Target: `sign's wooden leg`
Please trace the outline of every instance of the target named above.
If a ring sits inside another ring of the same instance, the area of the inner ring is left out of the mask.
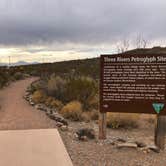
[[[156,146],[162,150],[164,150],[165,141],[165,137],[166,123],[166,118],[165,116],[157,115],[157,122],[155,130],[155,142]]]
[[[99,113],[99,139],[106,139],[106,113]]]

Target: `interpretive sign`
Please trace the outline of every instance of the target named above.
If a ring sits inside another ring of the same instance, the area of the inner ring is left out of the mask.
[[[156,114],[166,115],[166,55],[139,55],[119,54],[114,55],[101,55],[101,70],[100,93],[100,110],[102,113],[109,112],[117,112],[138,113],[147,113],[151,114],[158,113]]]

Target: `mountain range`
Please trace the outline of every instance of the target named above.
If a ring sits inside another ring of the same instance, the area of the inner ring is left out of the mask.
[[[11,63],[10,66],[19,66],[26,65],[35,64],[39,64],[39,62],[27,62],[23,61],[19,61],[15,63]],[[7,63],[0,63],[0,66],[9,66],[9,64]]]

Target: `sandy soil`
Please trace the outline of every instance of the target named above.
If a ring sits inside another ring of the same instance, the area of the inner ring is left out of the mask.
[[[44,112],[40,112],[36,110],[26,102],[23,98],[26,89],[28,85],[36,79],[37,78],[30,78],[28,79],[19,81],[12,83],[9,87],[5,88],[0,91],[0,103],[1,107],[0,112],[0,130],[25,129],[38,129],[43,128],[41,129],[48,128],[55,128],[56,126],[55,122],[47,117]]]
[[[75,166],[165,166],[166,164],[166,150],[162,151],[163,152],[158,153],[151,151],[148,153],[146,153],[139,149],[125,148],[119,149],[114,145],[112,145],[109,141],[115,138],[122,138],[126,140],[135,141],[139,141],[147,144],[148,145],[153,145],[154,143],[154,125],[152,124],[141,125],[138,129],[107,129],[107,139],[104,143],[100,141],[96,138],[95,140],[91,140],[86,142],[79,141],[73,137],[76,130],[80,128],[87,127],[93,128],[96,132],[96,136],[98,132],[98,125],[92,122],[93,123],[81,123],[71,122],[70,125],[71,130],[67,132],[61,132],[61,135],[63,140],[72,159]]]

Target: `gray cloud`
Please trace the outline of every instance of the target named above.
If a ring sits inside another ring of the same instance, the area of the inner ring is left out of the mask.
[[[69,43],[77,44],[94,45],[106,43],[112,44],[123,38],[128,38],[136,33],[140,33],[149,40],[155,40],[166,37],[166,12],[165,8],[166,4],[166,0],[157,0],[159,1],[151,0],[119,0],[115,1],[105,0],[100,1],[98,0],[69,0],[71,1],[63,0],[0,0],[0,45],[11,46],[41,45],[48,45],[54,43],[60,44]]]

